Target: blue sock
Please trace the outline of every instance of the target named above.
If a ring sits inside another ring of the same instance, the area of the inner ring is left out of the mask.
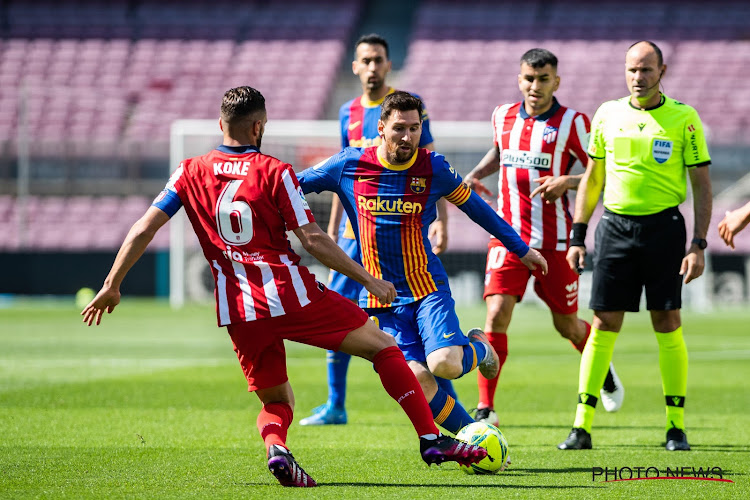
[[[328,350],[327,355],[328,381],[329,396],[328,397],[328,403],[333,406],[343,408],[345,404],[346,394],[346,380],[348,367],[351,357],[348,353],[332,351]]]
[[[484,359],[487,354],[488,347],[483,342],[473,342],[463,347],[463,362],[462,360],[463,371],[462,375],[470,372],[476,368]]]
[[[461,428],[475,421],[466,411],[461,404],[439,387],[437,392],[433,398],[429,403],[435,423],[452,433],[456,434]]]
[[[451,380],[438,377],[434,377],[439,387],[454,399],[458,402],[458,397]]]

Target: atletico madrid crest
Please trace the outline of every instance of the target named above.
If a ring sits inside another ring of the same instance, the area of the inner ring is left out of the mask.
[[[426,178],[418,177],[412,177],[410,185],[412,192],[419,194],[423,193],[426,189]]]
[[[547,125],[543,132],[543,140],[548,144],[555,142],[558,132],[558,128],[548,125]]]

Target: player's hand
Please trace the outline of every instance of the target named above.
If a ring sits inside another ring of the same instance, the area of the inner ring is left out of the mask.
[[[372,277],[368,282],[364,284],[365,288],[383,304],[388,304],[393,302],[396,297],[396,290],[394,285],[390,282]]]
[[[684,283],[686,284],[702,275],[704,270],[705,265],[704,254],[703,250],[691,248],[683,259],[681,265],[680,271],[679,275],[684,276]]]
[[[747,226],[749,219],[746,218],[740,208],[732,211],[727,211],[723,220],[719,223],[718,228],[719,234],[728,247],[735,249],[734,242],[734,236]]]
[[[441,220],[436,220],[430,225],[428,237],[433,242],[432,249],[434,254],[439,255],[446,250],[448,242],[448,233],[445,221]]]
[[[528,252],[525,256],[520,259],[529,269],[533,271],[540,267],[543,275],[546,275],[548,271],[548,265],[546,260],[536,249],[530,248]]]
[[[580,275],[585,267],[585,260],[586,252],[585,247],[579,246],[570,246],[567,252],[566,259],[571,269],[576,272]]]
[[[531,192],[530,197],[532,198],[538,194],[541,194],[542,199],[549,205],[564,195],[568,188],[567,180],[568,176],[561,176],[557,177],[553,176],[544,176],[533,180],[540,185]]]
[[[84,317],[82,321],[90,327],[94,321],[99,325],[105,308],[108,313],[112,313],[114,309],[120,302],[120,294],[119,290],[110,288],[105,285],[98,293],[92,301],[84,308],[80,314]]]
[[[463,180],[466,185],[471,189],[481,196],[494,197],[493,193],[479,180],[467,175]]]

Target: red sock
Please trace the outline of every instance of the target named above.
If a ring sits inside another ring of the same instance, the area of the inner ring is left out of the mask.
[[[586,344],[591,332],[591,325],[587,322],[583,320],[580,320],[584,323],[586,331],[585,330],[585,335],[582,341],[577,344],[573,344],[574,347],[582,354]]]
[[[477,370],[478,378],[479,400],[477,408],[494,408],[494,399],[500,372],[498,372],[498,376],[493,379],[486,379]],[[507,333],[493,332],[485,332],[486,336],[497,353],[499,358],[499,364],[501,370],[508,356],[507,337]]]
[[[400,404],[412,423],[418,435],[433,434],[440,434],[434,423],[431,409],[415,376],[408,366],[400,349],[394,345],[378,352],[373,360],[374,367],[381,379],[382,384],[388,394]]]
[[[286,440],[289,427],[293,419],[293,412],[290,406],[286,403],[277,402],[264,405],[259,414],[257,420],[257,427],[268,451],[271,445],[276,444],[286,447]]]

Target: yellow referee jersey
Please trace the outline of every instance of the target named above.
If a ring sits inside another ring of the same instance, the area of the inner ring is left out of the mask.
[[[680,204],[686,199],[687,168],[711,164],[701,121],[696,109],[663,95],[658,107],[647,110],[637,109],[630,104],[630,96],[602,104],[593,118],[588,153],[593,159],[605,159],[606,180],[604,190],[604,206],[612,212],[625,215],[649,215]]]

